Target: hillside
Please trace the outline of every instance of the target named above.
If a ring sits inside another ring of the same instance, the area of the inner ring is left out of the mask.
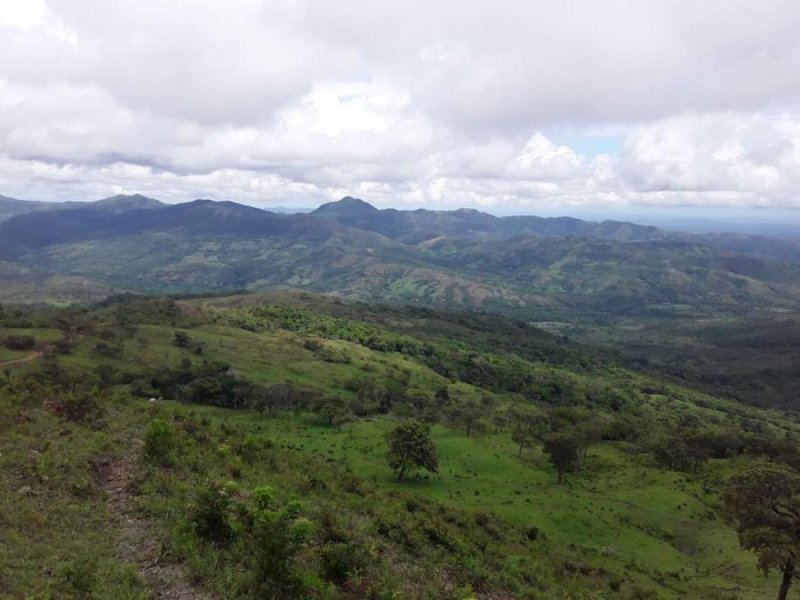
[[[36,212],[41,212],[53,210],[63,210],[83,203],[64,203],[20,200],[0,195],[0,223],[16,216]]]
[[[183,300],[113,300],[96,309],[35,311],[7,308],[0,316],[0,339],[33,337],[34,350],[4,351],[6,375],[0,382],[0,402],[9,419],[0,424],[0,518],[8,527],[0,558],[0,592],[15,598],[57,589],[69,594],[127,598],[178,591],[205,598],[262,598],[265,585],[285,597],[368,598],[653,598],[754,599],[772,597],[778,578],[758,575],[754,557],[738,548],[735,534],[720,512],[719,491],[731,474],[764,458],[796,465],[800,425],[793,415],[741,406],[611,364],[595,353],[527,325],[493,316],[355,305],[304,294],[263,294]],[[384,434],[412,417],[428,422],[438,457],[438,471],[398,480],[386,463]],[[541,444],[555,434],[577,436],[582,448],[578,469],[561,483]],[[272,536],[283,536],[277,563],[256,550]],[[665,462],[665,448],[685,447],[691,462]],[[534,427],[523,443],[515,436],[525,422]],[[702,440],[703,454],[692,455],[694,439]]]
[[[620,319],[611,327],[577,319],[570,323],[541,323],[542,327],[615,353],[618,359],[632,365],[672,376],[677,381],[758,406],[784,407],[795,410],[800,409],[800,368],[798,348],[800,344],[800,317],[797,313],[778,312],[752,317],[723,317],[707,319]]]
[[[499,218],[476,211],[413,211],[379,210],[363,201],[349,198],[322,206],[311,214],[277,214],[229,202],[198,201],[168,206],[143,197],[119,197],[77,208],[20,215],[0,224],[0,274],[3,284],[0,300],[23,301],[69,298],[71,288],[58,287],[59,278],[86,281],[86,292],[73,299],[84,299],[96,290],[99,299],[107,288],[120,292],[176,294],[288,288],[335,294],[351,299],[499,312],[529,319],[557,318],[576,311],[607,316],[631,315],[704,316],[770,310],[795,310],[800,304],[800,263],[792,262],[797,245],[792,242],[743,236],[676,236],[654,228],[616,222],[589,223],[575,219]],[[41,288],[38,299],[28,291],[33,284]],[[783,261],[764,257],[780,255]]]
[[[389,209],[380,210],[359,199],[346,197],[339,201],[325,204],[310,214],[314,216],[356,228],[369,230],[406,243],[414,244],[444,236],[453,236],[461,238],[486,237],[498,238],[524,235],[550,237],[576,236],[627,241],[643,241],[663,238],[666,234],[653,227],[610,221],[595,223],[567,217],[555,218],[545,218],[533,216],[498,217],[472,209],[462,209],[451,211],[434,211],[421,209],[412,211]]]

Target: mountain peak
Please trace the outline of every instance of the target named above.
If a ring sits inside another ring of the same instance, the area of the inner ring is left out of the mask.
[[[164,204],[158,200],[139,194],[135,194],[129,195],[122,194],[107,198],[94,202],[94,206],[100,207],[116,211],[127,211],[139,209],[150,209],[162,207]]]
[[[360,199],[354,198],[350,196],[346,196],[340,200],[324,204],[311,213],[317,216],[366,216],[381,212],[370,204]]]

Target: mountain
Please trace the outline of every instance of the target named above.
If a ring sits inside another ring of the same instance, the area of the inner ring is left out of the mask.
[[[46,202],[21,200],[0,195],[0,223],[16,216],[36,212],[40,212],[54,210],[61,210],[83,203],[67,202],[62,203],[58,202]]]
[[[322,206],[310,214],[279,214],[235,203],[200,200],[170,206],[142,196],[122,196],[64,209],[18,215],[0,224],[0,261],[7,261],[0,273],[5,289],[0,297],[13,300],[18,279],[49,281],[56,275],[83,278],[96,286],[130,292],[165,293],[197,293],[244,289],[295,288],[364,300],[497,311],[528,319],[557,318],[576,313],[604,315],[706,315],[718,313],[743,314],[757,310],[793,310],[800,307],[800,262],[800,248],[785,240],[722,234],[691,236],[618,221],[588,222],[570,218],[497,217],[478,211],[380,210],[363,201],[348,197]]]
[[[20,200],[0,195],[0,223],[14,217],[27,214],[54,211],[62,211],[74,209],[81,209],[89,207],[101,208],[107,211],[121,213],[136,209],[155,208],[167,206],[159,201],[139,194],[133,195],[119,195],[94,202],[79,202],[75,201],[61,202],[53,202]]]
[[[133,196],[112,198],[76,208],[21,215],[0,225],[0,238],[19,247],[33,249],[68,243],[75,243],[114,238],[154,231],[164,232],[175,231],[189,232],[193,235],[235,235],[241,237],[267,237],[275,235],[300,235],[308,233],[323,233],[329,229],[325,223],[310,219],[305,215],[278,215],[259,209],[231,202],[216,202],[209,200],[197,200],[183,204],[165,205],[151,199]]]
[[[422,209],[407,211],[392,209],[380,210],[358,198],[346,197],[341,200],[323,205],[311,214],[315,216],[353,227],[369,230],[406,243],[421,243],[441,236],[470,237],[509,237],[523,235],[548,237],[579,236],[626,241],[639,241],[664,238],[666,234],[654,227],[613,221],[595,223],[567,217],[547,218],[532,216],[497,217],[474,209],[459,209],[451,211],[434,211]]]
[[[102,208],[111,212],[121,213],[141,209],[153,209],[162,208],[167,205],[155,199],[144,196],[140,194],[132,195],[118,195],[97,201],[91,204],[97,208]]]

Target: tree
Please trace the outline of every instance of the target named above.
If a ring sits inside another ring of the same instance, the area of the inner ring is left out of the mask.
[[[473,399],[468,399],[454,405],[450,411],[450,419],[464,428],[465,433],[468,437],[482,430],[486,427],[486,419],[494,412],[494,400],[487,396],[482,398],[480,402]]]
[[[599,419],[583,421],[577,424],[571,431],[576,440],[581,460],[585,460],[587,456],[590,447],[602,440],[603,424]]]
[[[731,478],[723,494],[723,500],[726,511],[735,521],[740,545],[757,553],[759,566],[765,573],[774,567],[782,573],[782,579],[777,598],[782,600],[786,599],[800,556],[800,475],[782,467],[765,465],[739,474]]]
[[[389,466],[397,473],[398,480],[402,480],[407,470],[424,469],[433,473],[438,472],[438,460],[435,447],[430,436],[430,427],[418,421],[410,421],[401,424],[385,435],[389,448],[387,456]]]
[[[338,430],[340,430],[343,424],[353,421],[354,417],[349,403],[344,398],[337,396],[332,397],[325,397],[320,399],[316,402],[314,410],[319,415]]]
[[[678,471],[698,471],[713,453],[715,440],[713,434],[699,430],[679,430],[671,435],[663,437],[655,442],[653,449],[653,454],[656,464],[662,468]]]
[[[654,461],[657,466],[662,469],[687,472],[692,470],[695,463],[692,457],[689,449],[685,442],[679,437],[675,437],[663,436],[655,442],[652,448]]]
[[[535,414],[518,414],[513,416],[516,421],[512,434],[512,439],[519,447],[519,456],[521,456],[524,449],[528,449],[533,448],[549,426],[548,420],[544,416]]]
[[[564,474],[576,471],[578,466],[578,451],[579,445],[574,436],[567,433],[557,433],[549,435],[544,439],[543,450],[548,456],[550,461],[558,471],[558,484],[562,483]]]
[[[174,332],[173,344],[176,346],[182,348],[187,348],[190,344],[191,340],[189,336],[185,332],[179,331]]]

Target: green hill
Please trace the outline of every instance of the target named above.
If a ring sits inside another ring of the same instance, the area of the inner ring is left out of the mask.
[[[167,594],[215,598],[286,597],[355,598],[683,598],[751,599],[772,597],[779,577],[759,575],[754,556],[739,549],[733,528],[723,517],[719,493],[729,475],[764,460],[797,466],[800,425],[792,413],[747,407],[616,365],[595,352],[520,322],[489,315],[369,306],[305,294],[276,293],[181,300],[116,299],[98,307],[36,310],[6,307],[0,315],[0,339],[33,337],[30,361],[7,366],[0,384],[0,511],[4,542],[0,547],[0,593],[10,597],[86,597],[143,598]],[[387,464],[384,434],[411,418],[428,423],[438,456],[438,470],[398,481]],[[579,444],[578,467],[561,485],[541,442],[564,435]],[[527,422],[532,429],[521,448],[515,433]]]

